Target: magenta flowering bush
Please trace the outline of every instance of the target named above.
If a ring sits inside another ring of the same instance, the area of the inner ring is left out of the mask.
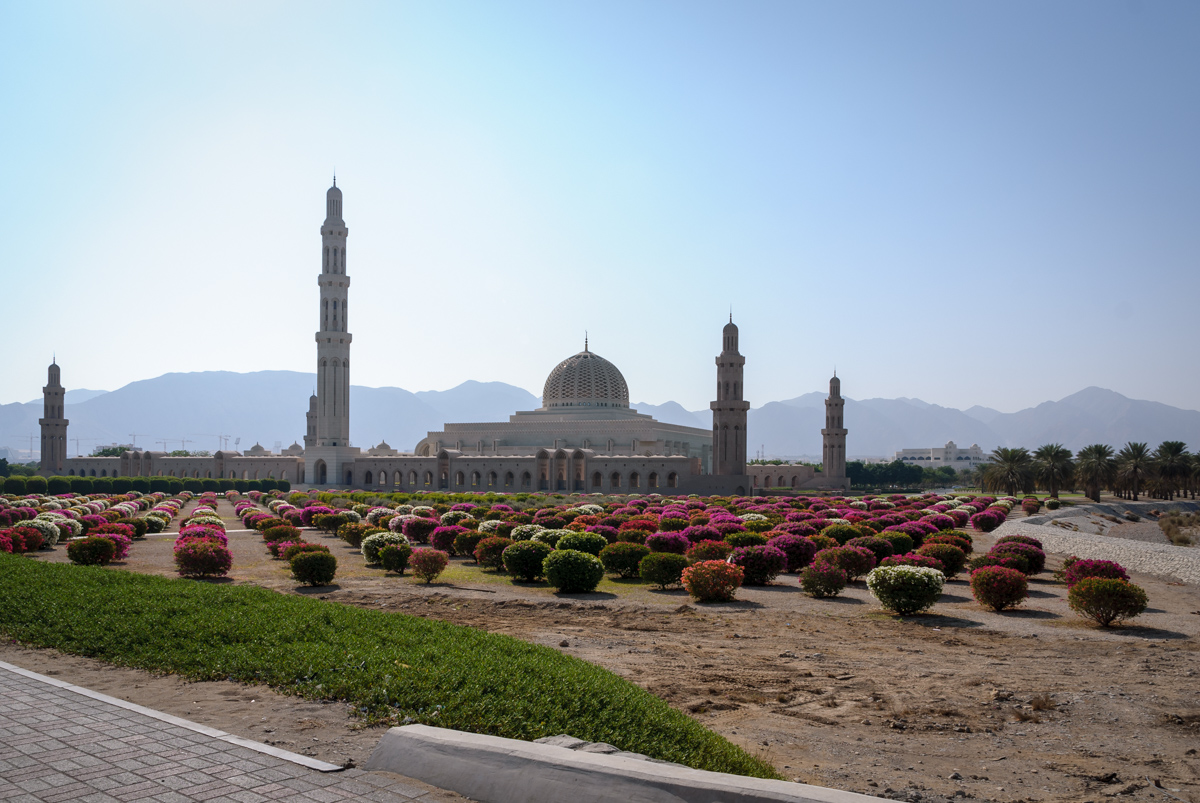
[[[663,552],[684,555],[693,543],[681,532],[659,532],[646,537],[645,544],[652,552]]]
[[[1007,542],[996,544],[988,553],[992,555],[1018,555],[1025,558],[1029,562],[1030,568],[1030,574],[1037,574],[1044,570],[1046,559],[1044,551],[1034,546],[1018,542]]]
[[[434,529],[430,535],[430,543],[433,548],[451,555],[457,554],[455,550],[455,544],[456,540],[460,534],[468,532],[468,529],[459,525],[449,525],[447,526],[439,526]]]
[[[619,532],[617,528],[600,524],[586,526],[585,531],[595,533],[603,536],[609,544],[617,543]]]
[[[926,522],[940,531],[946,531],[955,529],[956,523],[952,517],[940,513],[936,513],[924,517],[921,521]]]
[[[784,533],[773,537],[768,542],[768,546],[778,549],[784,553],[786,560],[785,572],[794,573],[811,564],[818,550],[816,544],[808,538],[801,535],[789,533]]]
[[[177,540],[186,538],[207,539],[213,540],[224,546],[228,545],[228,537],[223,529],[208,525],[189,525],[181,529]]]
[[[943,562],[932,556],[918,554],[913,552],[909,552],[904,554],[894,555],[883,558],[880,562],[879,566],[910,566],[922,568],[932,568],[945,573],[945,566]]]
[[[868,549],[861,547],[842,546],[818,551],[814,559],[813,566],[822,565],[831,566],[844,572],[850,581],[864,576],[877,566],[876,556]]]
[[[977,530],[987,533],[993,531],[1005,521],[1006,515],[1000,510],[996,508],[988,508],[970,517],[969,521],[972,527]]]
[[[691,543],[699,543],[703,541],[718,541],[723,540],[723,533],[716,527],[704,525],[693,525],[684,529],[682,533]]]
[[[1065,568],[1063,573],[1066,584],[1069,588],[1073,587],[1082,580],[1088,578],[1099,578],[1129,581],[1129,577],[1124,567],[1115,562],[1104,560],[1078,559]]]
[[[105,532],[101,533],[97,533],[92,537],[104,538],[113,542],[113,549],[112,560],[120,561],[127,557],[132,543],[132,538],[122,533],[114,532]]]
[[[778,525],[774,528],[773,532],[809,537],[817,534],[818,530],[810,524],[798,522],[785,522]]]
[[[225,576],[232,566],[232,555],[227,547],[213,540],[205,538],[186,538],[176,541],[174,555],[178,573],[182,576],[188,577]]]
[[[731,563],[744,569],[744,585],[767,585],[787,568],[787,556],[781,549],[768,545],[739,547],[734,549],[729,559]]]

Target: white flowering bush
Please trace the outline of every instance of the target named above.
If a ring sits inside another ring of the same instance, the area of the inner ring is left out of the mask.
[[[404,515],[411,514],[415,511],[413,505],[403,504],[399,504],[394,507],[394,512],[399,515]]]
[[[60,529],[55,523],[39,516],[33,519],[20,522],[19,526],[31,527],[38,530],[44,538],[44,546],[50,547],[56,545],[62,536]]]
[[[441,515],[440,522],[443,526],[451,526],[456,525],[465,520],[474,519],[471,515],[465,511],[457,511],[451,510]]]
[[[409,519],[420,518],[409,513],[396,515],[387,521],[387,525],[388,529],[393,532],[402,532],[404,524]],[[405,507],[409,506],[401,506]]]
[[[38,519],[49,521],[57,526],[59,530],[60,538],[64,539],[78,537],[83,534],[83,525],[79,522],[56,513],[46,513],[44,514],[39,514]]]
[[[943,573],[933,568],[909,566],[882,566],[871,571],[866,578],[867,587],[883,608],[901,615],[910,615],[925,611],[932,607],[940,597],[945,581]]]
[[[515,527],[510,536],[514,541],[518,541],[533,540],[535,535],[545,529],[543,526],[534,524],[525,524]]]
[[[738,516],[739,519],[744,522],[764,522],[768,521],[767,517],[761,514],[755,513],[748,513]]]
[[[432,506],[419,505],[411,508],[408,512],[418,516],[430,517],[430,514],[436,514],[435,510]],[[396,512],[400,512],[398,508]]]
[[[499,529],[503,523],[497,519],[492,519],[481,522],[477,529],[479,532],[488,533],[492,533]]]
[[[380,562],[379,552],[386,546],[404,544],[409,545],[408,539],[402,533],[390,532],[373,533],[363,539],[360,550],[368,564],[374,565]]]

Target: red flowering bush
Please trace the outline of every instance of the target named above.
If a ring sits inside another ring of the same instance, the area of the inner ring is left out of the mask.
[[[971,587],[974,597],[980,604],[998,611],[1018,605],[1028,597],[1028,584],[1025,575],[1016,569],[999,566],[988,566],[975,569],[971,574]]]
[[[935,527],[940,531],[950,531],[954,529],[956,525],[955,520],[949,516],[940,513],[936,513],[925,517],[921,520]]]
[[[1018,570],[1025,575],[1033,574],[1029,559],[1025,556],[1014,554],[998,554],[990,553],[975,557],[969,561],[968,568],[972,573],[977,569],[988,567],[1001,567]]]
[[[744,584],[749,585],[767,585],[787,568],[787,555],[781,550],[768,544],[735,548],[731,554],[730,561],[744,570]]]
[[[1094,577],[1082,579],[1071,588],[1068,595],[1068,603],[1070,608],[1080,615],[1093,620],[1105,628],[1115,622],[1135,617],[1145,611],[1148,604],[1148,597],[1143,589],[1125,580]]]
[[[771,538],[767,545],[782,551],[786,558],[786,572],[795,573],[811,563],[817,552],[817,546],[808,538],[803,536],[784,532]]]
[[[1045,553],[1039,548],[1022,543],[1014,542],[1008,542],[993,546],[989,552],[994,555],[1013,554],[1023,556],[1029,561],[1031,574],[1036,574],[1044,570],[1046,558]]]
[[[952,578],[962,571],[966,563],[967,557],[966,552],[959,547],[948,544],[934,544],[925,545],[916,550],[917,554],[933,557],[942,562],[943,566],[943,572],[948,579]]]
[[[177,541],[186,538],[191,538],[211,540],[224,546],[228,545],[228,538],[223,528],[207,525],[190,525],[182,528],[177,537]]]
[[[723,561],[733,552],[733,547],[723,540],[704,540],[691,547],[685,554],[689,561],[696,563],[704,561]]]
[[[228,548],[214,539],[189,537],[177,540],[174,549],[174,555],[178,573],[186,577],[225,576],[232,566],[232,555]]]
[[[37,551],[41,549],[44,543],[44,537],[40,531],[33,527],[19,526],[6,531],[12,542],[13,552],[18,554]]]
[[[835,597],[844,589],[848,581],[846,572],[829,563],[813,563],[801,572],[799,582],[804,591],[815,598]]]
[[[67,553],[70,560],[74,563],[82,565],[106,565],[113,559],[114,551],[114,543],[111,539],[99,537],[86,537],[69,541],[67,545]]]
[[[586,527],[585,531],[594,533],[603,536],[609,544],[616,543],[619,539],[619,532],[616,528],[600,524],[593,524]]]
[[[845,573],[847,580],[852,580],[864,576],[877,566],[875,555],[870,550],[860,547],[843,546],[819,551],[815,556],[813,566],[820,565],[831,566],[840,570]]]
[[[625,542],[606,545],[599,553],[599,557],[606,571],[624,578],[638,577],[640,561],[652,552],[647,546]]]
[[[1063,576],[1069,589],[1085,578],[1103,578],[1129,581],[1128,574],[1122,566],[1115,562],[1103,560],[1077,559],[1064,569]]]
[[[497,536],[485,537],[477,543],[474,552],[477,564],[486,569],[493,569],[498,570],[503,569],[503,561],[502,554],[507,547],[515,543],[512,539]]]
[[[973,542],[968,538],[964,537],[958,533],[943,532],[936,535],[929,536],[925,541],[925,545],[932,544],[950,544],[958,547],[963,550],[965,554],[970,555],[973,551]]]
[[[1044,549],[1042,542],[1036,538],[1030,536],[1020,535],[1006,535],[997,538],[996,543],[997,545],[1005,543],[1023,543],[1040,549]]]
[[[681,575],[682,584],[692,598],[699,602],[726,602],[732,600],[744,577],[742,568],[722,560],[701,560],[684,569]]]
[[[113,543],[114,548],[112,560],[122,560],[127,557],[132,541],[130,537],[124,534],[115,532],[103,532],[88,537],[94,537],[103,538],[109,540]]]
[[[909,552],[908,553],[889,556],[880,561],[880,566],[910,566],[924,568],[932,568],[944,572],[944,564],[936,558],[926,555]]]
[[[423,580],[428,584],[433,582],[444,570],[448,564],[449,555],[445,551],[427,548],[418,548],[413,551],[409,560],[409,564],[414,575]]]

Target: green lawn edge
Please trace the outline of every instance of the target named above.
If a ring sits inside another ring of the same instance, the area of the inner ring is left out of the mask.
[[[774,769],[643,689],[594,664],[510,637],[402,614],[367,610],[299,595],[282,594],[255,586],[171,579],[106,568],[46,563],[0,552],[0,632],[20,642],[198,680],[230,680],[266,684],[280,692],[314,699],[346,701],[369,722],[417,723],[525,740],[564,733],[699,769],[765,778],[782,778]]]

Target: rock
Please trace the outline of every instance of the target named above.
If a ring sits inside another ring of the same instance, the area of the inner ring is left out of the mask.
[[[1012,692],[1003,691],[998,689],[993,689],[990,694],[990,699],[994,701],[1006,701],[1012,698]]]
[[[963,776],[957,771],[949,775],[948,778],[952,780],[962,780]]]
[[[583,740],[564,734],[546,737],[535,740],[535,743],[544,744],[572,749],[577,749],[589,743]]]
[[[565,639],[559,642],[559,646],[565,648],[570,646],[570,644],[568,640]]]
[[[620,752],[618,748],[610,744],[604,743],[589,743],[579,748],[579,752],[586,753],[607,754],[611,754]]]

